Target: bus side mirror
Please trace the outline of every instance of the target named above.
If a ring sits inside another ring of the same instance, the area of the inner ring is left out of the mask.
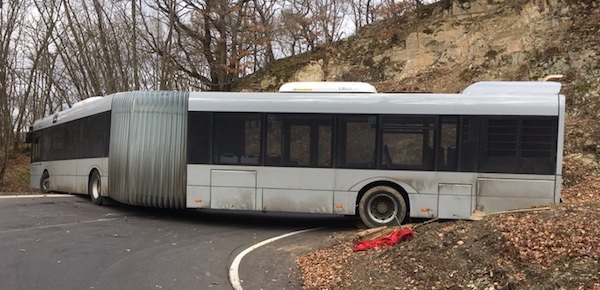
[[[29,130],[26,134],[25,141],[25,143],[29,144],[32,143],[33,135],[33,131],[32,133],[33,127],[32,128],[30,125]]]

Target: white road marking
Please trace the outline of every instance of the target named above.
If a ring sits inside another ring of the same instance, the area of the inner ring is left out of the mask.
[[[49,197],[47,198],[64,197],[73,197],[73,195],[65,194],[45,194],[41,195],[0,195],[0,199],[6,199],[25,198],[44,198]]]
[[[252,246],[246,249],[236,256],[231,265],[229,269],[229,276],[230,282],[232,286],[235,290],[243,290],[240,280],[239,275],[239,266],[244,256],[256,249],[260,247],[275,241],[294,235],[312,231],[319,228],[310,228],[312,229],[307,229],[293,232],[274,237],[263,241]]]

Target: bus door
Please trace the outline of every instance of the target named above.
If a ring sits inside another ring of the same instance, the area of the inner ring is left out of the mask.
[[[262,197],[262,210],[273,211],[312,212],[333,213],[333,196],[334,180],[333,171],[326,169],[332,167],[333,115],[307,114],[270,114],[266,116],[268,121],[266,150],[268,156],[266,160],[267,170],[274,169],[264,176],[259,176],[265,185]]]
[[[477,145],[479,127],[476,118],[469,116],[465,117],[451,116],[440,116],[439,118],[436,142],[436,170],[442,172],[454,172],[459,171],[459,162],[461,167],[460,171],[470,172],[475,171],[475,167],[477,159],[472,157],[472,153],[477,151]],[[475,208],[475,188],[474,184],[465,180],[454,182],[455,177],[449,177],[448,182],[438,183],[438,217],[443,218],[462,219],[469,218]]]
[[[217,209],[256,210],[257,168],[260,164],[260,159],[262,127],[261,114],[257,113],[213,113],[213,144],[212,148],[213,160],[218,166],[211,170],[211,196],[210,207]]]

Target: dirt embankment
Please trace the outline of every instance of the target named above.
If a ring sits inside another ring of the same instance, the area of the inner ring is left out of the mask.
[[[600,289],[600,178],[586,178],[584,182],[563,192],[565,202],[559,205],[553,205],[544,210],[489,216],[480,221],[449,221],[435,222],[416,228],[416,238],[396,245],[364,252],[352,252],[354,245],[359,239],[358,234],[351,234],[340,239],[339,244],[298,258],[297,262],[303,274],[304,289]]]

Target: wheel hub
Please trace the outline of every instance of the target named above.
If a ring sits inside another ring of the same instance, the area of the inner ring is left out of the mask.
[[[376,207],[376,211],[379,213],[383,214],[387,213],[389,209],[389,205],[385,202],[383,201],[381,201],[377,203]]]
[[[386,223],[392,221],[397,213],[398,207],[394,199],[386,194],[382,193],[375,196],[369,203],[369,216],[375,220],[379,221],[381,223]]]

